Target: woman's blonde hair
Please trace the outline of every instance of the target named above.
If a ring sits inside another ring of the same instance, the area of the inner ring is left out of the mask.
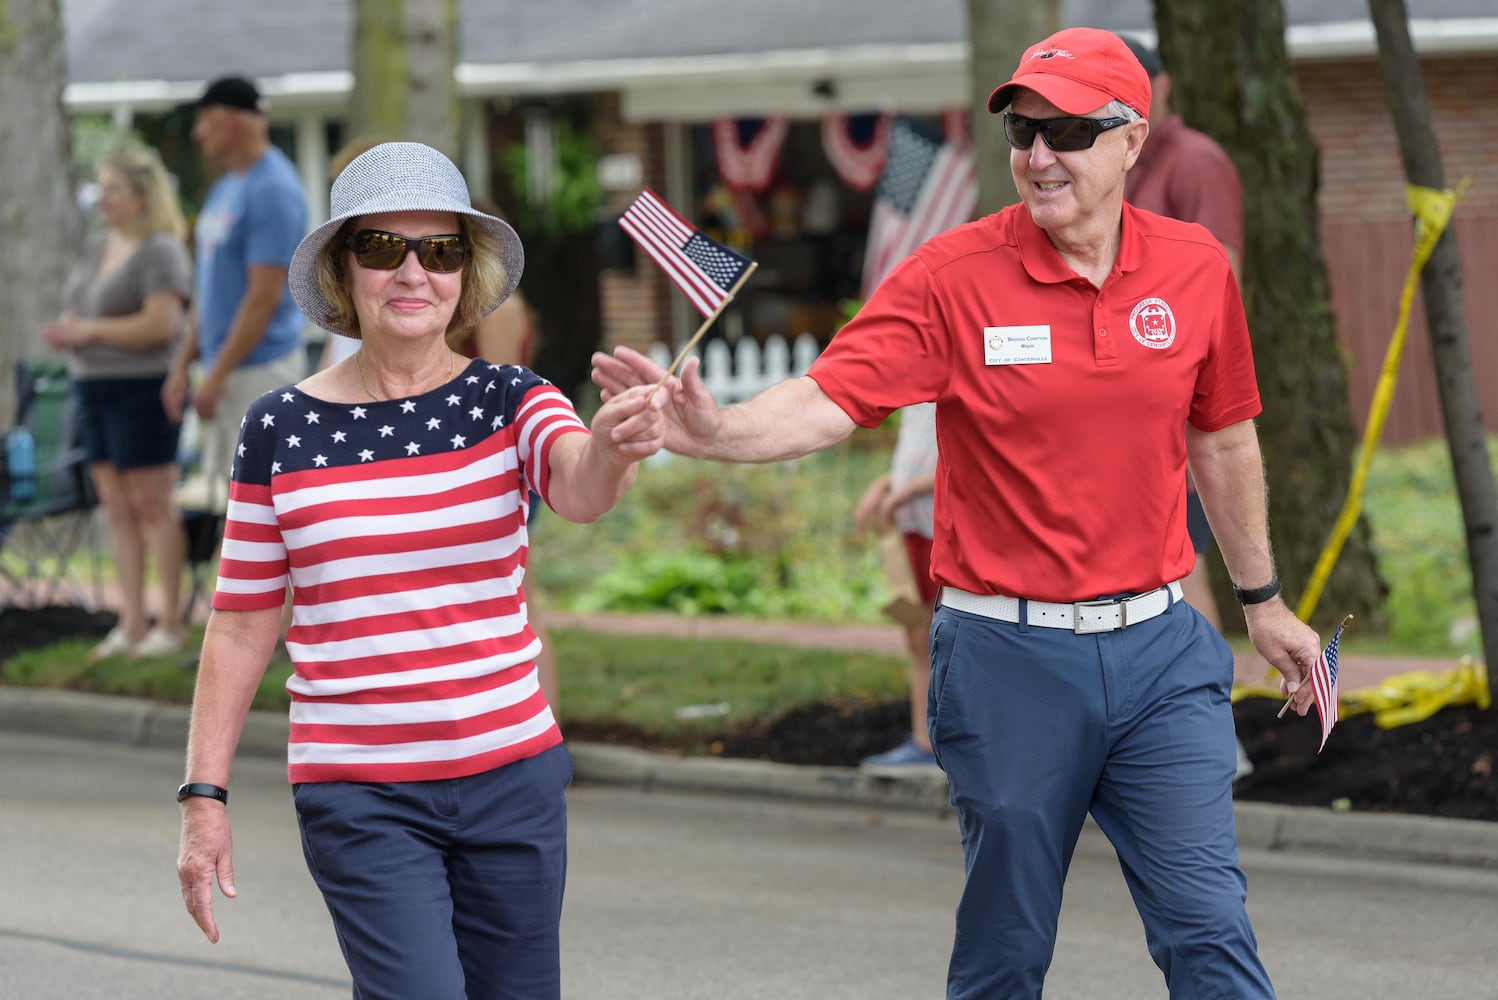
[[[462,267],[462,285],[458,301],[446,333],[449,339],[460,338],[476,326],[479,320],[501,302],[500,295],[508,283],[497,240],[484,227],[471,224],[467,216],[458,214],[459,231],[468,245],[468,254]],[[362,333],[348,285],[351,254],[345,247],[346,237],[359,230],[361,219],[355,218],[347,221],[325,245],[317,262],[316,271],[319,288],[331,309],[335,322],[328,327],[341,335],[362,340]]]
[[[109,168],[119,172],[142,199],[144,210],[138,227],[142,236],[165,232],[179,240],[185,239],[187,231],[186,223],[178,202],[176,188],[172,178],[156,152],[148,147],[125,147],[107,154],[99,163],[100,169]]]

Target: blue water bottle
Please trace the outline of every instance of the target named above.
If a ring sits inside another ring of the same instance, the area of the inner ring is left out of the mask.
[[[26,427],[15,427],[6,437],[6,456],[10,482],[10,500],[16,504],[25,504],[35,498],[36,475],[34,438]]]

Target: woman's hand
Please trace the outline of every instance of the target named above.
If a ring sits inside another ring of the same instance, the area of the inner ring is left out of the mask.
[[[664,448],[675,453],[695,457],[704,457],[706,445],[714,440],[722,425],[721,411],[699,374],[700,358],[693,356],[685,362],[680,377],[669,377],[656,389],[666,371],[642,353],[620,346],[612,355],[600,352],[593,354],[592,378],[601,390],[602,399],[609,401],[632,389],[641,387],[655,393],[656,399],[665,401],[664,416]]]
[[[615,464],[631,464],[658,453],[665,444],[666,422],[663,414],[667,398],[664,393],[652,393],[653,386],[638,385],[610,396],[594,416],[591,427],[594,443],[603,449],[604,459]]]
[[[854,513],[854,525],[855,533],[862,535],[871,524],[882,527],[890,521],[888,502],[891,493],[890,488],[891,478],[889,473],[884,473],[871,482],[856,505]]]
[[[226,898],[236,898],[232,860],[232,838],[225,806],[217,801],[200,797],[192,797],[184,801],[182,808],[182,826],[180,850],[177,867],[182,895],[186,909],[211,943],[218,943],[219,933],[213,913],[212,892],[215,879]]]
[[[632,484],[638,472],[638,462],[660,451],[665,439],[665,423],[662,412],[666,404],[664,393],[651,397],[653,386],[639,385],[612,395],[593,417],[589,434],[571,433],[562,435],[552,446],[550,453],[550,478],[546,501],[557,514],[571,521],[585,523],[593,521],[611,509]]]
[[[49,346],[59,351],[70,351],[90,343],[82,324],[77,317],[69,313],[63,313],[54,322],[43,325],[42,336]]]

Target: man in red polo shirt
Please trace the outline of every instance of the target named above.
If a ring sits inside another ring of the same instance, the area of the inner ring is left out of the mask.
[[[1234,275],[1220,246],[1204,229],[1135,210],[1123,200],[1124,178],[1148,136],[1149,78],[1122,40],[1110,32],[1071,28],[1031,47],[988,105],[1003,117],[1020,204],[936,237],[899,264],[804,377],[787,380],[744,403],[719,410],[690,360],[669,391],[667,448],[719,461],[765,462],[809,454],[912,402],[935,401],[939,452],[932,573],[942,590],[932,627],[929,731],[959,818],[967,871],[948,977],[949,998],[1039,997],[1052,955],[1065,871],[1089,813],[1112,841],[1145,925],[1149,949],[1175,997],[1273,997],[1245,909],[1230,792],[1235,765],[1230,649],[1181,595],[1179,582],[1194,562],[1184,514],[1188,456],[1245,611],[1250,636],[1303,716],[1313,702],[1304,676],[1321,646],[1280,597],[1267,530],[1263,470],[1253,419],[1260,411],[1248,333]],[[594,378],[609,396],[664,374],[636,351],[594,356]]]

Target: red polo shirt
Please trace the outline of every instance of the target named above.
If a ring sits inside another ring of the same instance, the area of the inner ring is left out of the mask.
[[[914,402],[936,401],[938,448],[933,576],[938,583],[976,592],[1064,602],[1148,590],[1187,575],[1194,561],[1185,515],[1185,423],[1209,432],[1258,415],[1260,408],[1247,326],[1233,273],[1221,248],[1205,229],[1123,207],[1121,246],[1115,264],[1101,290],[1071,271],[1021,204],[931,239],[892,271],[854,320],[839,332],[808,373],[860,426],[875,426],[891,411]]]

